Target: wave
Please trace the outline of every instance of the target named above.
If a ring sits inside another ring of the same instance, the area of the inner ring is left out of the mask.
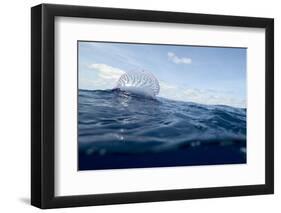
[[[79,142],[81,147],[86,148],[92,147],[98,152],[102,149],[109,153],[129,153],[156,152],[175,149],[179,149],[191,146],[201,146],[213,144],[226,145],[235,145],[246,148],[246,109],[232,107],[219,105],[206,105],[189,102],[174,101],[163,98],[152,99],[150,98],[118,89],[113,90],[79,91]]]
[[[246,109],[220,105],[206,105],[190,102],[176,101],[158,97],[149,97],[128,90],[124,91],[118,88],[113,90],[97,90],[93,91],[79,90],[78,107],[78,124],[79,170],[104,169],[131,168],[159,167],[166,166],[205,165],[237,163],[246,163]]]

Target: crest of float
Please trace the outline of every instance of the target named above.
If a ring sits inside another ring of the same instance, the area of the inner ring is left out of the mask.
[[[142,70],[140,71],[130,71],[123,74],[122,74],[117,82],[116,88],[120,89],[121,90],[140,95],[146,95],[144,96],[154,97],[159,94],[160,88],[159,82],[158,81],[156,77],[151,73],[147,71]]]

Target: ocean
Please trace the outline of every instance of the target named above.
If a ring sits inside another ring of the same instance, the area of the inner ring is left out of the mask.
[[[78,170],[122,169],[129,168],[144,168],[157,167],[214,165],[223,164],[241,164],[246,163],[246,109],[220,105],[205,105],[191,102],[175,101],[159,97],[153,98],[136,95],[116,89],[112,90],[79,90],[78,105]]]

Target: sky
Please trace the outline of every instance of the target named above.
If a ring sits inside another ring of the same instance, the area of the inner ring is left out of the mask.
[[[160,92],[158,96],[170,99],[184,101],[190,101],[203,104],[218,104],[246,108],[246,58],[247,48],[242,48],[193,46],[181,45],[168,45],[121,43],[101,42],[92,42],[78,41],[78,61],[79,89],[95,90],[113,89],[121,74],[132,71],[145,70],[150,72],[158,79],[160,86]]]

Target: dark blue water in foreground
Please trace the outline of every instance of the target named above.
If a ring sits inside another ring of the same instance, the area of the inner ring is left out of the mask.
[[[79,156],[78,157],[78,170],[130,168],[160,167],[175,166],[229,164],[246,163],[246,109],[235,108],[227,106],[212,106],[188,102],[174,101],[162,98],[152,99],[123,92],[118,90],[94,91],[79,90],[79,99],[78,108],[79,112],[78,139]]]

